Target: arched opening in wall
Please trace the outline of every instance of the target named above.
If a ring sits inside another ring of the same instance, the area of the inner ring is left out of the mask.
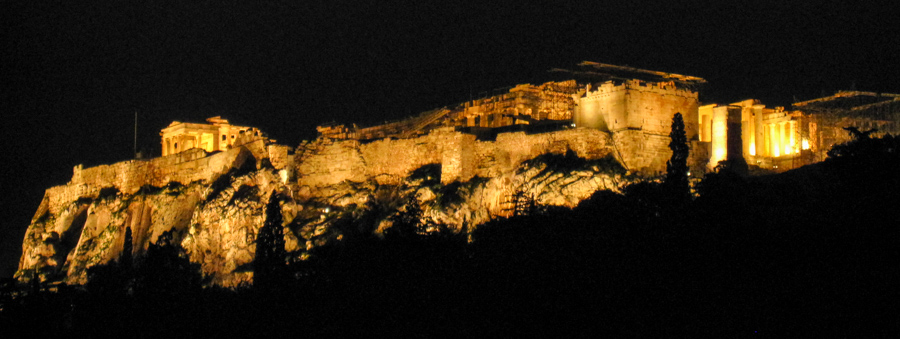
[[[86,223],[88,212],[88,204],[84,204],[79,206],[77,211],[74,215],[72,221],[60,236],[59,241],[55,249],[56,251],[55,256],[56,262],[62,262],[68,257],[70,252],[75,250]],[[58,272],[64,274],[66,270],[63,268],[68,266],[68,262],[57,267]]]

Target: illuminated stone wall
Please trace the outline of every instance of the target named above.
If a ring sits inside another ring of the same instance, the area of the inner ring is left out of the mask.
[[[622,82],[607,81],[596,88],[587,87],[583,95],[575,99],[577,105],[574,120],[576,126],[612,133],[615,148],[628,169],[651,175],[665,171],[665,164],[672,154],[668,146],[672,120],[676,113],[681,113],[684,119],[686,136],[689,141],[698,139],[698,99],[697,92],[677,87],[674,82],[647,82],[639,80],[630,80]]]
[[[477,225],[499,216],[510,216],[511,196],[517,193],[532,196],[541,204],[573,207],[599,189],[619,190],[627,181],[620,171],[600,166],[587,166],[574,171],[555,169],[545,162],[522,166],[523,162],[548,152],[561,154],[571,151],[584,158],[597,159],[612,154],[607,133],[592,129],[569,129],[541,134],[501,133],[492,141],[479,141],[472,135],[444,128],[416,138],[379,140],[366,143],[355,140],[335,140],[324,138],[301,144],[292,156],[286,146],[266,145],[263,139],[226,151],[210,155],[198,149],[149,160],[136,160],[88,168],[75,167],[69,184],[48,189],[26,233],[17,278],[30,278],[35,271],[44,279],[61,279],[70,284],[86,283],[86,269],[118,258],[123,250],[126,226],[132,229],[135,254],[154,242],[162,232],[174,229],[191,261],[200,264],[203,272],[215,285],[233,287],[252,281],[252,273],[237,269],[253,261],[257,232],[265,220],[265,205],[272,192],[279,192],[291,198],[281,206],[286,223],[309,214],[322,214],[320,218],[303,219],[303,238],[285,229],[286,250],[295,252],[322,246],[332,239],[327,207],[318,211],[319,206],[341,207],[365,204],[380,195],[379,185],[400,185],[413,170],[427,164],[441,164],[441,182],[468,181],[459,192],[461,200],[452,208],[444,209],[433,204],[439,189],[426,185],[418,186],[413,195],[430,203],[422,203],[427,215],[458,230]],[[234,167],[242,167],[255,158],[258,169],[220,177]],[[278,171],[260,167],[266,158]],[[479,175],[483,180],[470,180]]]
[[[328,172],[332,179],[312,180],[313,183],[373,177],[380,177],[379,182],[394,182],[406,172],[430,161],[445,164],[445,180],[469,177],[469,163],[479,164],[478,145],[473,159],[469,160],[469,142],[447,143],[419,143],[414,147],[407,147],[406,139],[427,140],[431,132],[450,127],[496,128],[519,124],[528,124],[549,120],[572,121],[576,127],[595,130],[605,135],[603,140],[614,141],[606,144],[629,170],[647,175],[657,175],[663,173],[671,153],[668,146],[671,123],[675,113],[681,113],[684,119],[686,136],[689,142],[699,140],[698,95],[689,85],[678,84],[668,77],[677,75],[664,74],[661,81],[630,80],[605,82],[595,87],[577,88],[577,81],[549,82],[538,86],[526,84],[516,86],[507,93],[467,102],[454,109],[440,109],[422,113],[417,117],[373,127],[361,128],[339,125],[319,126],[320,138],[329,141],[317,141],[320,147],[330,147],[323,144],[343,140],[377,140],[360,145],[360,150],[379,147],[388,138],[395,140],[390,144],[398,150],[396,156],[404,165],[385,164],[375,155],[359,160],[355,158],[338,161],[345,164],[362,161],[364,174],[353,172],[348,169],[322,172],[319,165],[311,163],[304,169],[298,168],[298,173],[315,175]],[[704,149],[701,156],[692,156],[689,164],[692,168],[701,169],[707,164],[709,151]],[[521,150],[499,150],[497,154],[518,154]],[[419,156],[423,152],[442,157]],[[502,165],[503,158],[491,161]],[[553,145],[543,145],[545,151]],[[502,144],[501,137],[495,143]],[[482,175],[476,170],[473,175]]]
[[[236,148],[207,156],[206,152],[200,149],[196,149],[164,157],[142,160],[137,159],[106,165],[84,168],[80,165],[73,167],[73,176],[69,183],[47,189],[45,195],[48,208],[52,206],[62,206],[64,202],[73,201],[81,197],[96,197],[103,188],[114,187],[125,194],[133,194],[144,186],[164,187],[171,182],[186,184],[196,181],[210,181],[232,168],[239,167],[247,160],[269,158],[267,147],[261,139]],[[286,150],[283,146],[271,148],[275,154],[270,161],[276,169],[281,169],[291,163]]]
[[[474,174],[483,177],[491,177],[501,173],[507,172],[517,167],[524,161],[546,153],[563,154],[570,150],[574,152],[580,157],[587,159],[599,159],[613,153],[609,140],[608,134],[594,129],[576,128],[547,133],[529,134],[522,132],[499,134],[495,141],[478,141],[475,146],[476,153],[474,161],[475,167]]]
[[[545,153],[563,154],[569,150],[586,159],[598,159],[614,153],[609,142],[608,134],[594,129],[572,129],[530,135],[523,132],[499,134],[495,141],[479,141],[472,135],[455,131],[451,128],[443,128],[421,137],[408,139],[386,139],[365,143],[355,140],[337,140],[322,138],[300,146],[295,157],[299,185],[306,188],[305,192],[314,192],[316,188],[334,185],[344,181],[361,182],[373,180],[380,184],[398,184],[414,170],[426,164],[441,164],[442,172],[441,179],[443,183],[468,180],[475,176],[491,177],[514,170],[524,161]]]
[[[616,85],[608,81],[592,92],[590,87],[587,88],[587,92],[583,97],[577,98],[577,102],[576,112],[573,120],[577,127],[593,128],[603,131],[610,131],[615,130],[615,125],[618,121],[618,118],[624,117],[627,104],[627,90],[625,84]],[[622,125],[626,121],[622,118]]]

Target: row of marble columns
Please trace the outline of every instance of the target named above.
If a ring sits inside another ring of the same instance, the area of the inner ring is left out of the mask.
[[[212,142],[212,145],[206,145],[206,151],[213,151],[218,149],[217,140],[214,134],[210,133],[200,133],[198,134],[183,134],[163,139],[162,145],[163,151],[163,156],[179,153],[185,150],[197,147],[201,147],[202,140],[206,137]]]
[[[769,153],[765,155],[776,157],[793,154],[798,152],[796,135],[797,129],[795,121],[783,121],[781,122],[765,124],[765,150]]]

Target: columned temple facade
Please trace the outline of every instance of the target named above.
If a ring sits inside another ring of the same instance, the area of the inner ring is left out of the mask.
[[[854,127],[862,131],[876,129],[875,135],[900,135],[900,94],[848,91],[842,91],[831,96],[795,103],[790,111],[783,107],[767,108],[757,100],[751,99],[726,105],[712,104],[700,106],[698,110],[698,119],[700,126],[699,141],[708,143],[710,151],[709,168],[714,168],[719,161],[742,158],[750,165],[777,171],[783,171],[824,160],[832,146],[849,141],[853,138],[844,128]]]
[[[260,136],[261,132],[257,128],[232,125],[225,119],[217,116],[207,119],[207,124],[174,121],[160,132],[162,147],[162,156],[170,155],[194,148],[199,148],[208,152],[223,151],[231,148],[242,134],[249,133],[254,136]]]

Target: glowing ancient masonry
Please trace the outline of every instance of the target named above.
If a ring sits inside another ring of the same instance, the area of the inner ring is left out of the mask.
[[[169,126],[161,130],[160,135],[162,138],[162,155],[165,156],[177,153],[194,148],[199,148],[208,152],[223,151],[232,147],[241,134],[248,133],[258,137],[261,133],[258,129],[251,127],[237,126],[229,124],[228,120],[217,116],[206,119],[210,124],[192,123],[186,123],[177,121],[173,121]]]
[[[782,107],[768,108],[757,100],[749,99],[727,105],[713,104],[699,105],[697,88],[706,82],[703,78],[583,61],[577,70],[554,70],[577,79],[545,83],[540,85],[520,84],[502,93],[465,102],[454,107],[444,107],[425,112],[415,117],[371,127],[363,127],[332,124],[318,126],[320,137],[335,140],[351,140],[408,139],[424,136],[440,128],[452,128],[460,133],[474,135],[481,140],[495,138],[498,133],[523,131],[529,134],[574,128],[586,128],[603,132],[608,138],[599,141],[629,170],[650,175],[662,172],[669,157],[668,136],[671,120],[675,113],[682,113],[691,150],[690,166],[699,173],[712,169],[722,160],[737,159],[762,168],[782,171],[823,160],[826,152],[832,145],[850,140],[842,127],[876,128],[882,133],[899,133],[897,108],[900,95],[863,92],[841,92],[833,96],[796,103],[791,111]],[[206,124],[174,122],[161,132],[163,157],[196,147],[210,152],[229,149],[241,133],[260,134],[256,128],[230,125],[226,119],[214,117]]]
[[[668,137],[671,120],[675,113],[682,113],[691,150],[691,169],[702,171],[710,170],[723,160],[738,159],[759,167],[781,171],[823,160],[826,152],[832,145],[849,140],[842,127],[876,128],[882,133],[896,133],[900,130],[897,109],[900,95],[863,92],[841,92],[833,96],[796,103],[791,111],[782,107],[768,108],[757,100],[750,99],[726,105],[714,104],[699,105],[697,88],[705,82],[703,78],[584,61],[578,70],[554,70],[577,79],[533,85],[520,83],[503,93],[472,100],[453,107],[438,108],[408,119],[365,128],[333,124],[319,126],[320,137],[335,140],[409,139],[426,135],[439,128],[448,128],[483,139],[494,139],[498,133],[522,131],[533,133],[574,128],[587,128],[603,132],[609,137],[603,140],[611,153],[629,170],[652,175],[665,170],[665,163],[669,156]],[[207,120],[209,124],[175,122],[161,131],[163,156],[197,148],[210,152],[225,150],[233,146],[237,136],[246,132],[259,137],[259,129],[231,125],[219,116]]]
[[[791,112],[783,107],[767,108],[757,100],[750,99],[728,105],[709,104],[699,107],[700,134],[699,141],[710,144],[709,168],[714,167],[719,161],[741,156],[750,165],[781,171],[824,160],[827,152],[833,145],[849,141],[851,137],[843,128],[854,127],[864,130],[877,129],[877,135],[888,133],[895,135],[900,131],[900,95],[857,91],[842,91],[832,96],[795,103]]]
[[[566,128],[588,128],[606,133],[611,153],[629,170],[652,175],[663,171],[670,154],[668,148],[668,134],[674,113],[682,113],[691,150],[690,164],[693,170],[708,171],[725,159],[739,159],[751,165],[778,171],[783,171],[823,160],[832,145],[848,141],[850,136],[841,128],[853,126],[863,129],[877,128],[879,133],[897,134],[900,130],[900,95],[868,92],[840,92],[833,96],[795,103],[793,111],[782,107],[768,108],[757,100],[750,99],[726,105],[714,104],[699,105],[697,88],[706,81],[701,78],[584,61],[577,71],[555,70],[578,79],[546,83],[541,85],[519,84],[505,93],[469,101],[452,108],[440,108],[409,119],[378,126],[362,128],[342,125],[323,125],[318,128],[321,137],[339,140],[372,140],[384,138],[406,138],[426,134],[437,128],[448,127],[482,137],[504,132],[520,131],[535,132]]]
[[[536,85],[520,84],[503,93],[466,102],[454,107],[439,108],[409,119],[378,126],[363,128],[335,124],[319,126],[320,137],[337,140],[374,140],[388,138],[404,139],[424,135],[439,129],[451,128],[460,133],[477,136],[477,140],[490,141],[505,133],[519,132],[528,135],[566,130],[599,131],[602,138],[580,141],[591,143],[604,150],[596,154],[612,155],[629,170],[650,175],[661,174],[671,153],[668,147],[670,124],[675,113],[683,113],[688,140],[692,140],[692,167],[702,169],[707,159],[707,145],[698,144],[698,96],[697,87],[706,82],[701,78],[584,61],[576,71],[556,70],[560,74],[573,79]],[[550,151],[551,145],[544,145],[544,152]],[[572,140],[558,140],[563,144]],[[460,172],[471,172],[464,167]]]
[[[457,231],[464,231],[495,218],[511,216],[521,197],[532,196],[536,203],[549,206],[574,207],[598,190],[619,190],[640,175],[654,177],[664,172],[671,153],[668,146],[671,121],[676,112],[683,115],[690,152],[688,163],[697,178],[724,159],[780,171],[823,160],[830,146],[849,140],[845,127],[896,134],[900,131],[900,95],[863,92],[840,92],[833,96],[793,104],[792,109],[768,108],[754,99],[724,105],[699,103],[698,94],[703,78],[588,62],[583,63],[575,70],[555,70],[562,80],[537,85],[523,84],[454,106],[438,108],[408,119],[366,128],[333,124],[318,127],[319,138],[293,147],[280,145],[255,128],[232,125],[220,117],[209,118],[206,124],[174,122],[161,131],[162,157],[130,160],[87,168],[75,166],[70,182],[47,189],[26,233],[17,278],[29,279],[36,274],[42,279],[78,284],[86,283],[86,268],[116,260],[124,248],[126,227],[132,230],[133,251],[141,252],[162,233],[173,230],[188,255],[216,285],[233,287],[252,281],[252,273],[238,268],[253,262],[256,234],[265,220],[265,206],[274,193],[286,198],[281,205],[284,222],[294,225],[285,229],[285,250],[298,253],[340,239],[334,223],[344,219],[335,216],[404,197],[391,195],[398,187],[408,187],[427,215]],[[579,156],[589,165],[575,171],[557,171],[539,160],[549,153]],[[448,186],[420,183],[412,179],[414,172]],[[454,199],[440,201],[446,187],[455,187]],[[376,222],[380,230],[390,226],[385,219]]]

